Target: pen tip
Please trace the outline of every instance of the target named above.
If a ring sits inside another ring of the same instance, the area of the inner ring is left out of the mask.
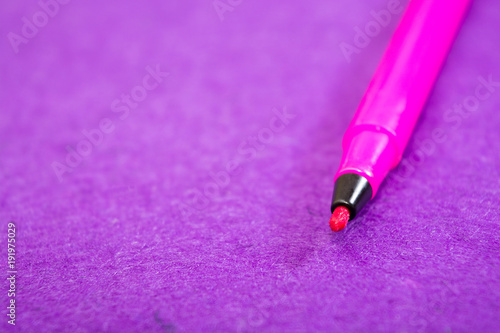
[[[350,212],[349,211],[346,207],[342,206],[337,206],[335,209],[329,222],[330,226],[333,231],[339,231],[345,228],[350,216]]]

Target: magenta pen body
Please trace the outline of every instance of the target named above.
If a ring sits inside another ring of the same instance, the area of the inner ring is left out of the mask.
[[[343,138],[342,144],[343,154],[340,166],[335,176],[335,188],[331,207],[332,213],[338,205],[348,208],[350,215],[349,219],[353,218],[359,211],[376,193],[388,172],[398,165],[420,113],[426,101],[471,1],[467,0],[411,0],[395,33]]]

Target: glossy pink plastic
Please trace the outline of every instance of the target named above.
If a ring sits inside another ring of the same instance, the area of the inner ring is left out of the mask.
[[[417,120],[455,37],[471,0],[411,0],[399,25],[353,118],[344,136],[342,144],[343,154],[340,167],[334,178],[346,173],[355,173],[365,177],[371,185],[374,196],[387,173],[399,163]]]

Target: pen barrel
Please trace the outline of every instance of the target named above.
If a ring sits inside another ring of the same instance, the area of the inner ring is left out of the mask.
[[[470,3],[470,0],[411,0],[397,28],[369,86],[343,138],[343,155],[340,167],[334,179],[346,173],[355,173],[366,178],[372,187],[372,196],[374,196],[387,173],[398,164],[401,158],[420,113],[425,103]]]

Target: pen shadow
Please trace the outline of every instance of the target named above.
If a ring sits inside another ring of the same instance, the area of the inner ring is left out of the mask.
[[[331,251],[331,245],[342,249],[344,255],[357,257],[356,251],[348,241],[350,237],[364,227],[363,217],[369,210],[370,203],[358,215],[355,223],[351,223],[342,231],[335,233],[331,231],[328,222],[331,215],[330,208],[333,189],[333,178],[340,161],[342,152],[341,143],[343,135],[357,108],[375,69],[374,61],[364,61],[360,58],[356,63],[349,66],[339,65],[337,71],[333,74],[336,80],[332,82],[332,97],[328,103],[328,107],[320,111],[314,133],[303,145],[302,150],[306,152],[296,164],[290,178],[284,185],[283,193],[287,193],[290,206],[289,212],[293,212],[278,226],[283,230],[277,231],[282,235],[279,247],[282,251],[278,263],[285,265],[292,270],[305,264],[312,256],[314,260],[323,260],[320,253],[324,250]],[[297,113],[306,114],[305,109]]]

